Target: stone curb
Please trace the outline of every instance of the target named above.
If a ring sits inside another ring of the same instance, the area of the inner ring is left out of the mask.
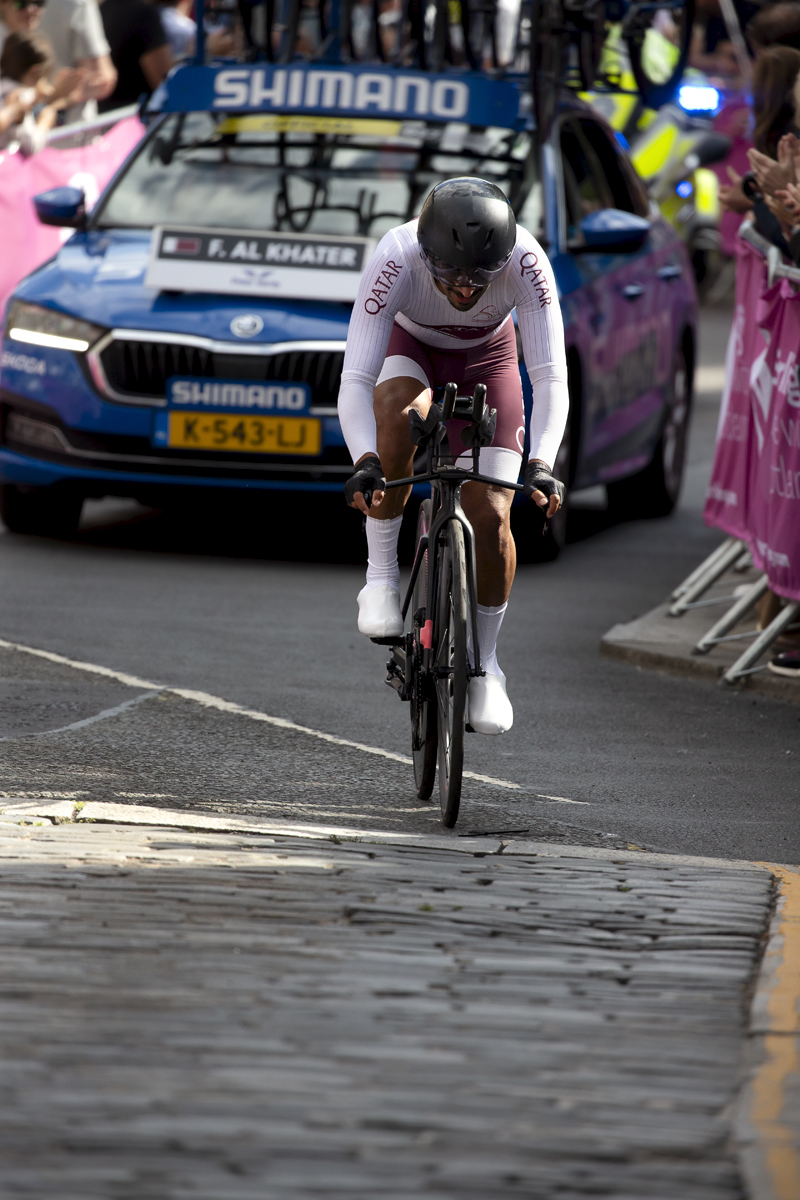
[[[740,641],[723,644],[705,655],[692,655],[692,649],[724,611],[724,607],[692,610],[677,618],[668,617],[668,604],[664,603],[631,622],[615,625],[601,638],[600,651],[602,656],[648,669],[719,684],[723,674],[742,652],[746,642]],[[743,690],[800,705],[800,687],[797,682],[764,670],[746,677],[736,685],[722,685],[739,691]],[[741,584],[741,576],[727,581],[732,588]],[[753,620],[751,616],[736,632],[752,626]]]

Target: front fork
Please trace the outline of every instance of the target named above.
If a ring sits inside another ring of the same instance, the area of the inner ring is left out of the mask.
[[[477,576],[474,531],[461,506],[460,500],[461,484],[453,487],[452,508],[446,510],[441,505],[435,515],[430,530],[419,541],[402,610],[404,622],[412,600],[414,589],[425,554],[430,546],[436,547],[439,534],[446,524],[455,521],[460,523],[464,532],[466,558],[468,607],[473,650],[473,661],[477,666],[467,665],[468,677],[483,676],[477,620]],[[412,614],[414,628],[404,636],[400,644],[393,646],[387,665],[386,683],[397,691],[403,701],[411,699],[411,680],[408,665],[413,660],[415,636],[423,645],[422,667],[424,676],[429,679],[432,669],[433,639],[433,618],[429,614],[434,612],[440,584],[439,573],[440,558],[434,553],[429,558],[428,590],[425,623],[420,625],[419,613]]]

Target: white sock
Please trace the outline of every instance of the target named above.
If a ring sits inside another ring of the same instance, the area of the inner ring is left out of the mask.
[[[507,602],[497,607],[477,605],[477,617],[478,635],[483,669],[486,673],[505,677],[497,662],[496,653],[497,639],[507,607]],[[470,644],[470,659],[472,659],[472,648]]]
[[[366,575],[366,587],[389,585],[398,589],[400,576],[397,549],[400,528],[403,520],[402,516],[384,521],[366,516],[366,529],[368,552],[368,563]]]

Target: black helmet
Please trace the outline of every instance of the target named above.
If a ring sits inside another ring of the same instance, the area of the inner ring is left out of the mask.
[[[418,238],[424,260],[434,277],[451,286],[486,286],[508,263],[516,243],[516,223],[513,211],[505,195],[498,186],[488,181],[471,177],[463,177],[446,181],[434,187],[424,203],[418,222]]]

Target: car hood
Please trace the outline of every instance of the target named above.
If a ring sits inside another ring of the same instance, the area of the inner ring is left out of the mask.
[[[217,294],[160,292],[144,286],[144,277],[151,239],[148,231],[84,231],[71,236],[55,257],[24,280],[16,290],[15,297],[55,308],[105,327],[154,330],[164,332],[187,333],[223,340],[233,340],[231,320],[245,314],[257,314],[263,322],[261,333],[246,340],[251,343],[268,343],[298,340],[345,340],[350,317],[351,304],[272,298],[224,296]]]

